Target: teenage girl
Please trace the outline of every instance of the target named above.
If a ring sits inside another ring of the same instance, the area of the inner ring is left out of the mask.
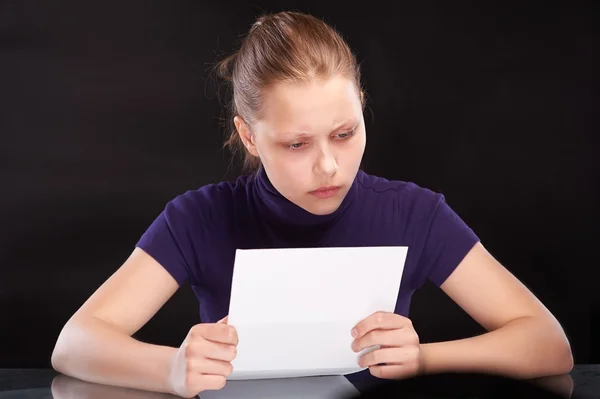
[[[172,393],[184,397],[224,387],[239,340],[234,327],[226,324],[235,250],[255,248],[310,247],[405,246],[409,248],[395,313],[378,312],[357,323],[351,331],[355,352],[374,344],[382,347],[361,357],[359,365],[369,368],[358,374],[385,379],[407,378],[418,374],[449,371],[495,373],[517,378],[528,378],[569,372],[574,364],[569,343],[559,323],[541,302],[492,256],[462,219],[446,204],[443,196],[409,182],[388,180],[359,170],[367,138],[363,114],[365,103],[358,64],[346,42],[332,27],[312,16],[291,11],[261,16],[253,25],[237,52],[218,63],[218,72],[232,88],[230,148],[244,156],[245,166],[253,171],[231,182],[211,184],[186,192],[171,200],[142,236],[128,259],[83,305],[63,327],[52,355],[52,366],[60,372],[86,381]],[[456,341],[421,344],[408,316],[410,297],[427,279],[437,285],[488,332],[482,335]],[[139,342],[132,337],[184,283],[190,284],[200,303],[200,323],[192,327],[178,348]]]

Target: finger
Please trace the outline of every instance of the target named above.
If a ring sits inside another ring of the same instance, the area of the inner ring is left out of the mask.
[[[236,345],[238,344],[238,337],[236,329],[232,326],[225,324],[198,324],[192,328],[190,332],[190,336],[193,340],[195,339],[202,338],[206,340],[227,344]]]
[[[359,367],[368,367],[383,364],[400,364],[410,363],[416,360],[418,348],[410,346],[412,347],[403,347],[383,348],[377,349],[363,355],[359,359]]]
[[[228,316],[225,316],[225,317],[217,322],[217,324],[227,324],[228,320]]]
[[[385,379],[399,379],[411,377],[417,374],[417,372],[414,367],[410,366],[402,365],[387,365],[373,366],[369,367],[369,370],[372,375],[378,378]]]
[[[237,356],[237,349],[235,345],[226,344],[200,339],[198,340],[188,341],[186,345],[186,359],[199,358],[204,358],[231,362]]]
[[[410,319],[394,313],[384,312],[375,312],[355,325],[351,333],[354,338],[358,338],[363,336],[374,329],[398,329],[412,325]]]
[[[231,374],[233,369],[231,363],[226,361],[210,359],[208,358],[190,358],[187,363],[187,371],[195,372],[197,373],[215,375],[219,375],[227,377]]]
[[[410,344],[416,344],[410,334],[411,330],[407,329],[387,330],[377,329],[369,332],[363,336],[353,341],[352,348],[356,353],[366,348],[377,345],[391,347],[398,347]]]

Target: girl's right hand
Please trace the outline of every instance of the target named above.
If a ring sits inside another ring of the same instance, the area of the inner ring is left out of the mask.
[[[230,375],[232,371],[231,361],[235,358],[237,351],[238,337],[235,328],[227,324],[227,317],[216,323],[203,323],[193,326],[177,352],[171,365],[170,376],[170,383],[174,394],[186,398],[192,398],[200,392],[207,390],[218,390],[224,387],[226,382],[226,377]]]

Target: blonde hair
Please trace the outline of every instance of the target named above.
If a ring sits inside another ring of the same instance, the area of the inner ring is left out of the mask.
[[[260,159],[248,153],[233,123],[233,116],[240,115],[247,124],[251,125],[261,108],[261,94],[267,87],[283,82],[307,82],[317,77],[326,77],[339,74],[355,81],[364,107],[363,92],[359,66],[354,55],[346,42],[336,30],[322,20],[307,14],[289,11],[263,15],[258,18],[242,41],[240,48],[217,63],[215,68],[218,75],[229,87],[232,98],[227,105],[226,125],[228,137],[225,143],[235,156],[243,153],[243,170],[256,170],[260,165]]]

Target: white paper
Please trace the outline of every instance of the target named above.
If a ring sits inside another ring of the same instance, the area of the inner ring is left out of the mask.
[[[198,396],[202,399],[274,399],[278,398],[285,399],[348,399],[357,397],[360,393],[344,376],[318,376],[314,377],[267,379],[237,381],[227,381],[226,386],[219,390],[201,392]]]
[[[282,378],[349,374],[362,370],[357,363],[361,355],[376,348],[368,348],[356,354],[351,348],[351,329],[359,321],[378,311],[394,312],[408,247],[352,247],[348,248],[298,248],[237,250],[234,267],[228,323],[236,328],[239,339],[236,358],[232,361],[233,371],[228,380]]]

